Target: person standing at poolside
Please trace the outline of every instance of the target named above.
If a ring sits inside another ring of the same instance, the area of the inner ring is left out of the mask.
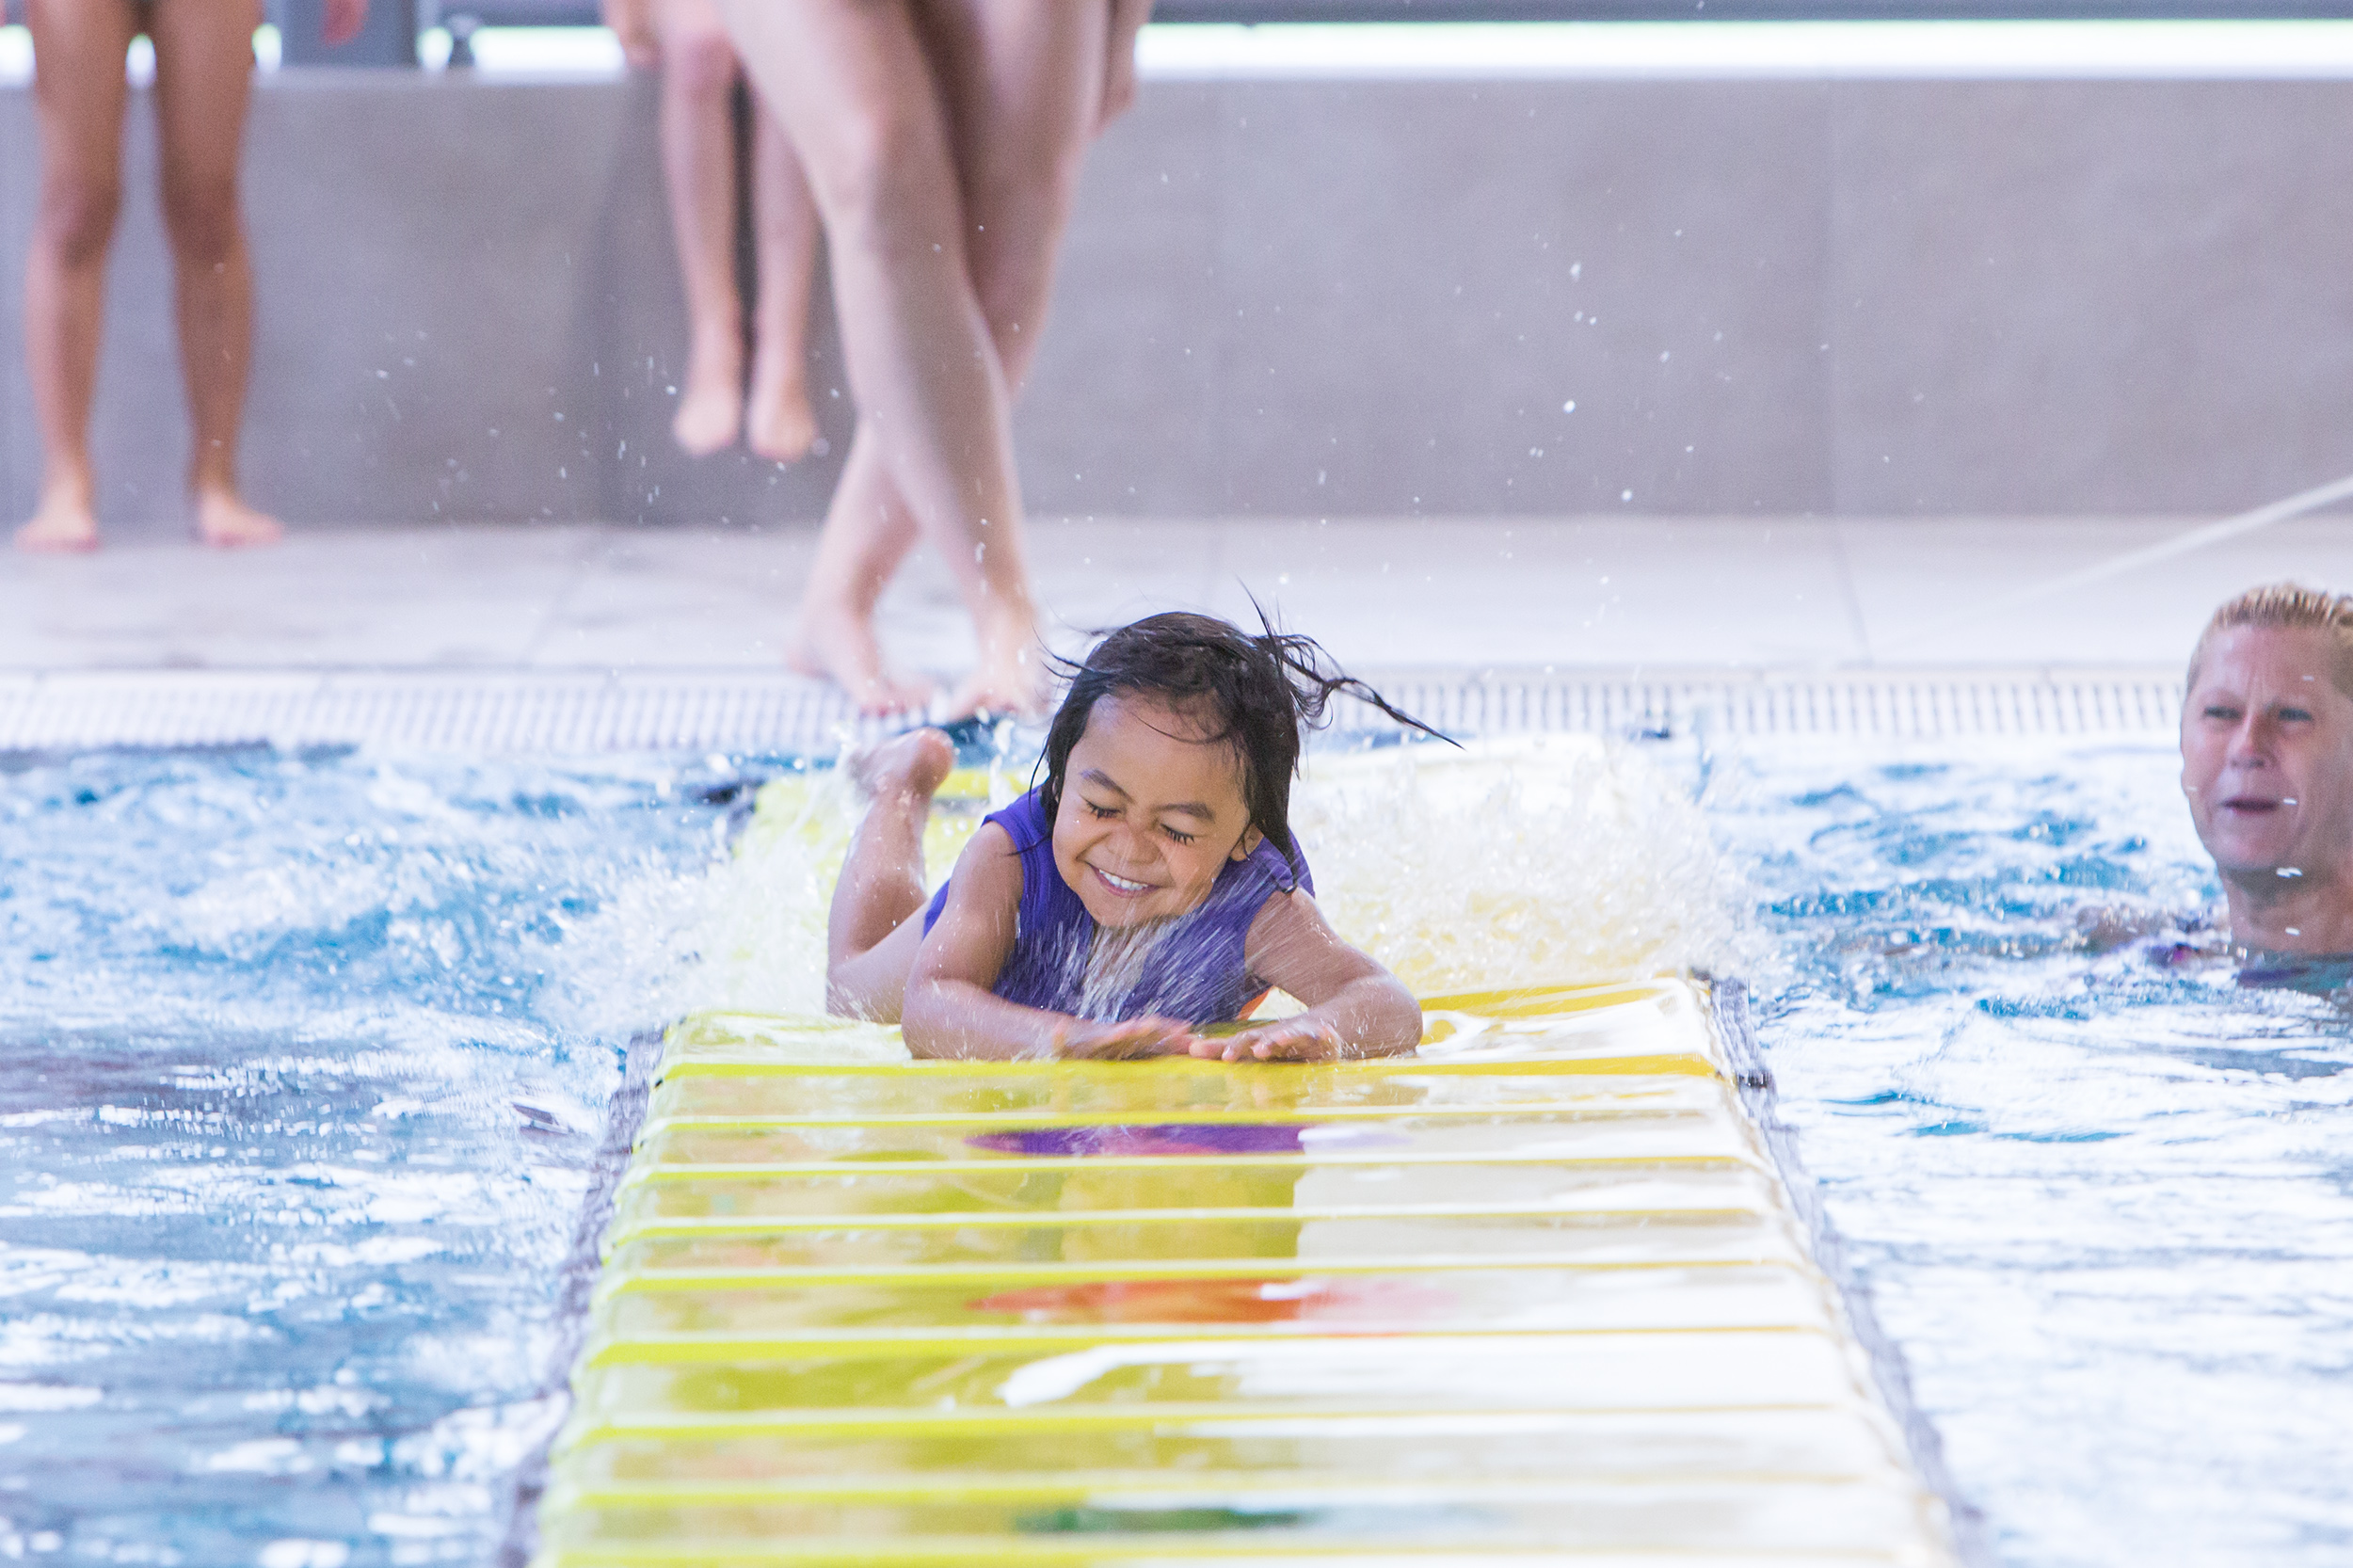
[[[2353,954],[2353,598],[2281,583],[2250,590],[2218,608],[2192,653],[2181,726],[2182,784],[2200,840],[2214,859],[2225,890],[2233,945],[2260,953]]]
[[[37,510],[14,536],[19,548],[42,552],[88,551],[100,541],[88,436],[103,327],[104,273],[120,197],[126,50],[142,31],[153,43],[163,212],[174,263],[181,356],[193,437],[189,473],[197,536],[209,546],[231,548],[270,544],[281,537],[280,524],[243,501],[235,472],[251,341],[252,282],[236,187],[260,6],[252,0],[29,0],[40,159],[39,207],[25,268],[25,339],[45,468]],[[329,44],[349,40],[364,23],[368,0],[326,0],[324,36]]]
[[[842,683],[869,713],[909,710],[927,700],[925,688],[887,669],[872,625],[876,600],[920,534],[943,556],[977,628],[979,665],[948,701],[952,714],[1037,710],[1045,688],[1011,440],[1010,406],[1031,365],[1085,145],[1134,96],[1133,48],[1150,0],[719,0],[744,62],[798,149],[829,239],[832,280],[860,419],[804,597],[792,663]]]
[[[781,124],[755,88],[751,181],[758,263],[748,401],[744,390],[744,312],[736,276],[737,157],[733,100],[741,65],[712,0],[604,0],[604,17],[633,67],[663,69],[659,139],[690,326],[690,354],[672,433],[689,456],[711,456],[743,437],[756,456],[785,463],[806,456],[818,433],[807,393],[805,348],[820,222],[798,157]]]

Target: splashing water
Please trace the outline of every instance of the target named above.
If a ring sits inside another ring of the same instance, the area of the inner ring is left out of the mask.
[[[0,1555],[139,1563],[313,1568],[490,1560],[505,1528],[516,1471],[560,1416],[559,1293],[625,1040],[665,1016],[702,871],[720,845],[721,813],[682,802],[693,775],[667,765],[505,766],[257,752],[20,761],[0,772]]]
[[[1425,995],[1527,981],[1608,980],[1694,968],[1736,968],[1755,951],[1736,919],[1741,887],[1687,787],[1637,751],[1568,735],[1482,745],[1465,754],[1432,745],[1315,753],[1292,800],[1292,824],[1314,872],[1320,905],[1336,927]],[[820,1013],[825,907],[861,805],[844,777],[827,769],[771,784],[733,861],[717,871],[695,944],[702,958],[681,991],[693,1007]],[[941,883],[984,808],[978,803],[941,803],[925,835],[930,887]],[[989,808],[1011,801],[1028,776],[1019,769],[991,779]]]

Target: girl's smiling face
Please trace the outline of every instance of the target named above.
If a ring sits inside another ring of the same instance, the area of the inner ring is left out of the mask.
[[[1113,693],[1096,700],[1067,762],[1051,840],[1056,868],[1096,923],[1116,929],[1184,914],[1203,904],[1224,865],[1248,856],[1263,837],[1251,824],[1238,759],[1229,744],[1203,739],[1206,728],[1194,718],[1142,694]]]

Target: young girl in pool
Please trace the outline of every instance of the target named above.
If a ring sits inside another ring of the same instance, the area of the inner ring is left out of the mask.
[[[1399,1053],[1419,1042],[1420,1012],[1398,979],[1333,932],[1314,904],[1308,870],[1289,829],[1288,808],[1305,728],[1321,723],[1331,694],[1344,690],[1432,734],[1357,681],[1323,672],[1314,642],[1273,632],[1255,637],[1210,616],[1163,613],[1110,633],[1077,669],[1047,738],[1044,783],[984,822],[929,906],[923,904],[921,835],[933,794],[954,763],[948,737],[934,729],[901,736],[855,765],[872,802],[855,837],[830,908],[827,1005],[834,1013],[901,1024],[916,1057],[1112,1059],[1160,1055],[1305,1060]],[[1240,1019],[1273,986],[1306,1004],[1305,1013],[1220,1039],[1203,1038],[1198,1027]]]

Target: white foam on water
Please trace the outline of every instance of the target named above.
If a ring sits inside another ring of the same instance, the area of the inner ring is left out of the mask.
[[[1602,981],[1735,966],[1754,952],[1740,927],[1741,880],[1717,846],[1691,788],[1637,749],[1578,736],[1533,736],[1455,750],[1432,744],[1314,755],[1292,797],[1292,826],[1312,869],[1319,903],[1335,927],[1424,995],[1527,982]],[[772,787],[733,857],[709,873],[685,943],[696,955],[673,993],[684,1009],[822,1013],[825,917],[842,854],[863,807],[841,776],[827,769]],[[979,812],[942,805],[927,840],[929,881],[936,888]]]

